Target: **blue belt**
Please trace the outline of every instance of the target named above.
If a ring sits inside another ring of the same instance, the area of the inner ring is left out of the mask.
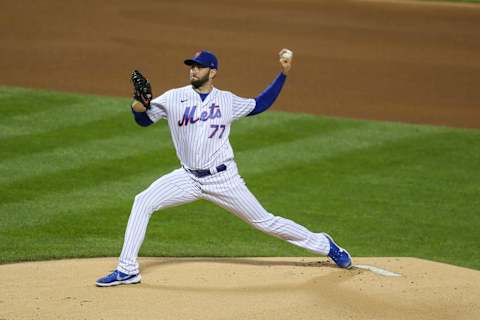
[[[200,178],[207,176],[209,176],[217,172],[221,172],[226,170],[227,168],[225,164],[221,164],[215,168],[216,170],[217,171],[212,173],[211,170],[207,169],[194,170],[192,169],[187,169],[187,171],[191,173],[197,177]]]

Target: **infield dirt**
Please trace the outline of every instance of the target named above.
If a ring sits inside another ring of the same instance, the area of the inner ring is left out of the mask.
[[[480,272],[453,266],[411,258],[356,258],[355,263],[371,265],[400,273],[401,277],[385,277],[363,270],[342,270],[320,258],[286,258],[141,258],[143,284],[103,288],[95,287],[94,280],[116,266],[116,259],[85,259],[3,265],[0,269],[3,279],[0,297],[0,319],[196,319],[200,320],[221,319],[291,320],[296,319],[410,319],[430,319],[434,320],[451,319],[476,319],[480,312]]]
[[[234,92],[241,96],[256,96],[270,83],[279,70],[277,52],[285,46],[295,51],[294,65],[283,93],[273,109],[337,116],[437,124],[464,127],[480,127],[480,6],[406,1],[346,1],[294,0],[232,1],[208,0],[200,2],[191,0],[171,1],[140,0],[133,3],[127,0],[109,1],[68,1],[58,0],[30,1],[21,0],[4,2],[0,14],[0,71],[0,84],[119,96],[130,96],[129,75],[137,67],[150,78],[155,93],[159,94],[169,88],[186,85],[187,71],[182,59],[191,57],[196,50],[209,49],[217,53],[220,63],[217,86]]]

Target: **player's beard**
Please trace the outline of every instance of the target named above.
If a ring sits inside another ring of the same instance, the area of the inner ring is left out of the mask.
[[[201,78],[195,80],[193,79],[190,81],[193,87],[197,89],[201,87],[207,82],[209,81],[209,73],[206,74],[206,75]]]

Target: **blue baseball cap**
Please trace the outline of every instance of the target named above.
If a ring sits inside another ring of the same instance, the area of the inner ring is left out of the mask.
[[[214,69],[218,69],[218,62],[216,56],[211,52],[204,50],[195,53],[194,57],[192,59],[188,59],[183,62],[187,65],[190,66],[194,64],[198,64],[204,67],[206,67]]]

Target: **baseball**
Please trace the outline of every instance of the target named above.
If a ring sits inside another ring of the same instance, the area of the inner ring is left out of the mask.
[[[287,49],[282,49],[280,52],[280,56],[282,59],[291,60],[293,56],[293,52],[291,50]]]

